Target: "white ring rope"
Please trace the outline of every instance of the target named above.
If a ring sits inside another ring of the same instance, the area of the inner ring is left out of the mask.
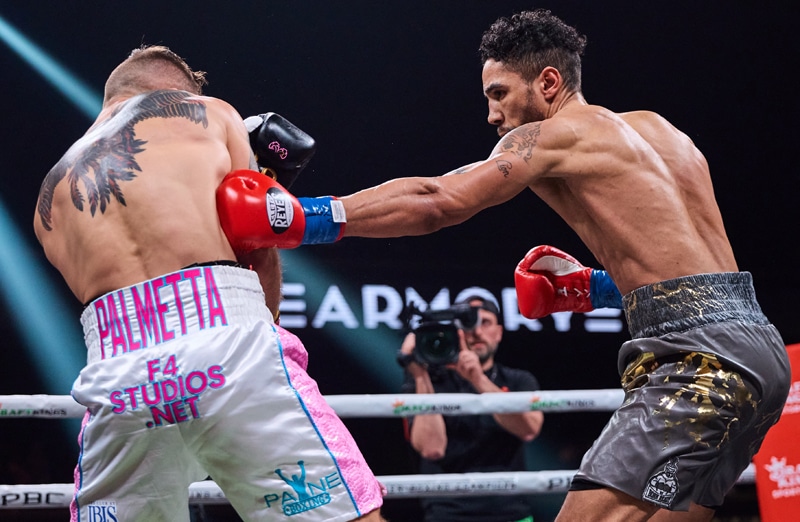
[[[400,417],[430,413],[437,413],[445,415],[468,415],[488,413],[516,413],[535,410],[546,412],[613,411],[621,405],[624,395],[622,389],[601,389],[597,390],[578,390],[465,394],[447,393],[429,394],[327,395],[325,399],[340,417]],[[41,395],[0,395],[0,418],[81,418],[87,409],[74,401],[71,396]]]
[[[537,410],[549,412],[612,411],[621,405],[624,393],[617,389],[469,394],[404,394],[356,395],[333,395],[324,397],[340,417],[400,417],[429,413],[439,413],[445,415],[467,415],[487,413],[510,413]],[[390,475],[376,477],[387,489],[386,499],[487,494],[504,495],[563,493],[567,491],[576,470],[547,470],[530,472],[499,472],[427,475]],[[0,395],[0,419],[37,418],[82,418],[86,410],[69,396],[39,395]],[[74,491],[74,484],[43,484],[39,485],[0,485],[0,509],[41,508],[68,507]],[[190,504],[226,504],[227,500],[219,487],[211,480],[190,484]],[[738,479],[738,484],[753,484],[755,480],[755,469],[752,463]]]
[[[572,470],[549,470],[534,472],[497,472],[429,475],[389,475],[376,477],[387,489],[386,499],[445,496],[473,496],[482,494],[505,495],[565,493],[576,471]],[[68,507],[74,492],[74,484],[44,484],[40,485],[0,485],[0,509],[43,508],[55,508]],[[227,500],[219,487],[212,480],[192,483],[189,488],[189,504],[227,504]],[[737,484],[753,484],[755,480],[755,468],[751,464],[738,479]]]

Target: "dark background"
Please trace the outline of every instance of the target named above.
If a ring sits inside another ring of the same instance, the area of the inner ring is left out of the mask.
[[[228,100],[243,116],[270,111],[279,112],[317,139],[317,154],[291,190],[297,195],[348,194],[398,176],[439,174],[486,157],[497,140],[494,127],[487,124],[477,51],[481,33],[497,18],[524,9],[547,7],[589,37],[582,74],[586,100],[619,111],[649,109],[661,113],[693,139],[709,160],[718,200],[741,269],[753,272],[761,305],[789,343],[800,342],[795,306],[800,287],[793,269],[797,260],[797,103],[792,81],[799,58],[792,17],[777,4],[681,1],[660,2],[372,1],[311,2],[97,1],[26,2],[14,0],[0,5],[0,17],[99,94],[110,71],[141,43],[167,45],[210,77],[206,94]],[[513,267],[531,246],[548,243],[566,250],[588,265],[597,263],[573,233],[531,193],[524,193],[505,205],[485,211],[466,223],[426,237],[385,240],[349,238],[337,244],[299,249],[285,256],[286,282],[305,284],[307,328],[294,328],[310,352],[309,371],[325,395],[398,392],[402,374],[391,362],[403,332],[386,326],[350,329],[334,322],[315,329],[310,323],[329,285],[340,286],[360,321],[360,290],[365,285],[388,285],[402,293],[410,286],[427,300],[446,287],[453,298],[465,287],[480,286],[500,299],[502,290],[513,287]],[[1,44],[0,199],[24,240],[1,248],[27,248],[64,300],[60,312],[76,325],[81,308],[46,261],[33,236],[31,221],[41,179],[58,158],[90,126],[90,119],[5,44]],[[587,333],[582,316],[572,316],[569,331],[558,331],[551,319],[542,319],[540,331],[508,330],[498,360],[533,371],[545,390],[617,388],[616,352],[624,333]],[[0,419],[0,483],[70,482],[77,451],[73,422]],[[547,415],[542,436],[529,447],[531,469],[573,469],[609,415],[575,413]],[[30,356],[20,329],[27,326],[12,317],[13,299],[6,297],[0,317],[0,394],[69,393],[69,388],[51,391]],[[399,419],[349,419],[345,420],[377,475],[415,473]],[[722,512],[756,513],[752,487],[739,486]],[[416,520],[415,501],[387,501],[385,513],[393,522]],[[551,519],[562,497],[536,497],[537,521]],[[68,350],[79,363],[85,356],[79,340],[52,349]],[[76,368],[49,368],[74,376]]]

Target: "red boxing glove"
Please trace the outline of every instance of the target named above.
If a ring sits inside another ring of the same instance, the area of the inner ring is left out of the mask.
[[[572,256],[552,246],[542,245],[530,250],[518,265],[515,271],[515,284],[520,312],[527,318],[540,318],[555,312],[567,311],[578,312],[587,312],[594,309],[590,296],[592,274],[593,270],[582,265]]]
[[[345,222],[344,208],[340,201],[328,196],[317,198],[296,198],[277,182],[263,174],[248,170],[237,170],[226,175],[216,192],[217,209],[221,226],[233,249],[237,254],[263,248],[294,248],[303,244],[331,243],[341,238],[344,232]]]
[[[272,247],[293,248],[301,245],[305,226],[305,218],[298,200],[284,189],[281,185],[269,177],[254,171],[239,170],[230,173],[225,177],[216,192],[217,210],[222,228],[233,249],[237,253]]]

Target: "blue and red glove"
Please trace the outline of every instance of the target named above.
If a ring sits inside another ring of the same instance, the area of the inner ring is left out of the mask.
[[[339,200],[331,196],[312,198],[296,198],[275,180],[261,173],[249,170],[237,170],[226,175],[216,192],[217,210],[222,228],[234,251],[239,254],[262,248],[294,248],[303,244],[317,244],[337,242],[344,234],[346,222],[344,207]]]
[[[554,247],[547,245],[541,245],[531,249],[519,263],[515,271],[515,284],[519,309],[525,318],[540,318],[555,312],[588,312],[598,308],[622,308],[622,297],[614,282],[606,271],[584,267],[572,256]]]

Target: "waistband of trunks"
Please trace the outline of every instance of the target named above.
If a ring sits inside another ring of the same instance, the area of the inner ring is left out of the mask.
[[[768,319],[764,315],[756,299],[752,281],[752,275],[748,272],[729,272],[692,275],[660,282],[638,288],[623,297],[623,302],[631,338],[652,337],[674,332],[683,332],[703,325],[727,321],[755,324],[769,324]]]
[[[206,265],[190,267],[124,288],[110,292],[92,301],[84,310],[81,316],[89,363],[118,356],[168,342],[196,333],[233,324],[248,322],[255,318],[272,322],[272,315],[266,307],[263,292],[256,272],[238,267],[221,265]]]

